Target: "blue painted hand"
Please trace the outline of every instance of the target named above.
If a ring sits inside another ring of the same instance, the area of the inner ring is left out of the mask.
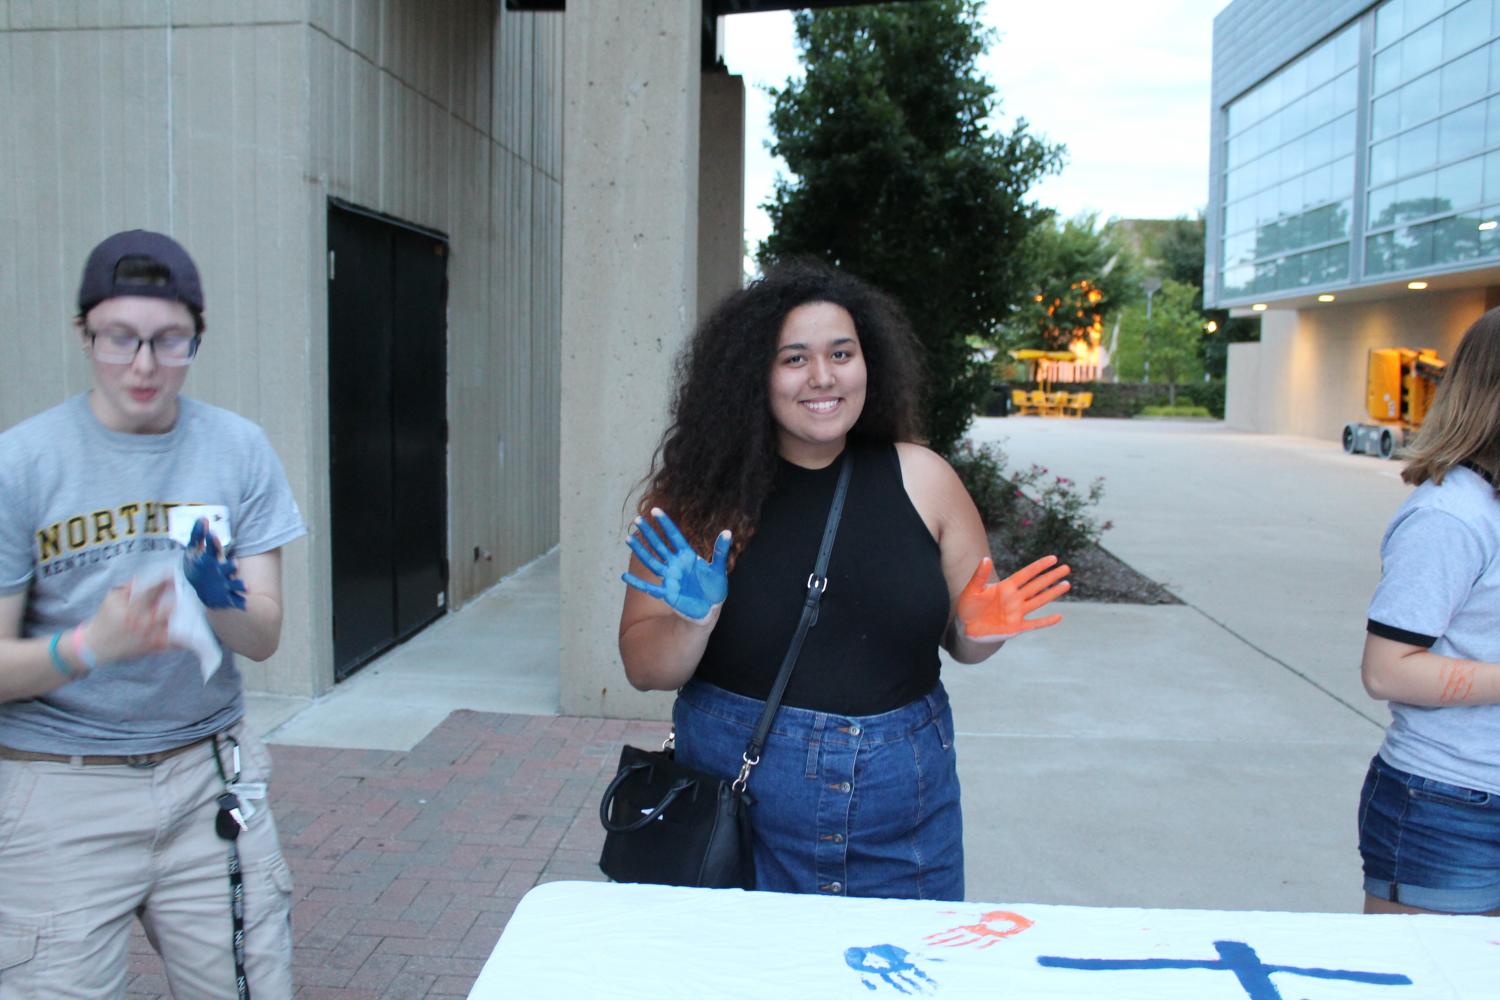
[[[234,560],[225,556],[219,542],[208,529],[209,521],[205,517],[194,524],[186,551],[184,570],[187,579],[205,607],[215,609],[234,607],[242,610],[246,608],[245,585],[238,578]]]
[[[897,992],[910,995],[928,993],[939,984],[910,960],[910,952],[893,944],[881,944],[868,947],[852,947],[845,950],[845,960],[849,967],[861,974],[861,982],[868,990],[875,991],[881,983],[893,987]]]
[[[727,560],[732,534],[726,529],[716,538],[711,561],[701,559],[667,514],[654,507],[650,514],[658,523],[662,533],[658,534],[645,518],[636,518],[626,542],[642,564],[659,577],[661,583],[653,583],[628,572],[623,575],[624,583],[661,600],[683,617],[702,622],[728,595]]]

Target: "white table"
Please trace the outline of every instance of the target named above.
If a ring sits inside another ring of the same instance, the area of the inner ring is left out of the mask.
[[[521,901],[470,994],[471,1000],[499,998],[848,998],[911,997],[1155,1000],[1500,1000],[1500,918],[1094,908],[1050,905],[869,900],[586,882],[553,882],[534,887]]]

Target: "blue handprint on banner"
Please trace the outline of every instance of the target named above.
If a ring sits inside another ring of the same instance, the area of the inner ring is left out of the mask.
[[[874,991],[878,989],[878,983],[883,983],[904,994],[930,993],[938,984],[911,961],[906,950],[892,944],[880,944],[868,948],[852,947],[846,949],[844,955],[847,965],[861,974],[861,981],[867,989]]]

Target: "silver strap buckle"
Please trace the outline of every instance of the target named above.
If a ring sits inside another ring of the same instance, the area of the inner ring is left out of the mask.
[[[732,784],[733,791],[740,792],[744,791],[752,768],[761,761],[758,755],[752,759],[747,754],[742,754],[742,766],[738,776]]]

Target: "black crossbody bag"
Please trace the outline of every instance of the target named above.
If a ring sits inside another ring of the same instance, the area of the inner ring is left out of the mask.
[[[730,782],[676,762],[671,735],[658,752],[623,746],[617,771],[600,802],[600,818],[607,834],[599,864],[602,872],[614,881],[698,887],[754,889],[755,871],[749,811],[754,801],[746,789],[750,775],[757,763],[809,628],[816,623],[821,598],[827,587],[827,567],[852,472],[853,458],[846,447],[814,569],[809,575],[801,617],[761,716],[744,753],[739,775]]]

